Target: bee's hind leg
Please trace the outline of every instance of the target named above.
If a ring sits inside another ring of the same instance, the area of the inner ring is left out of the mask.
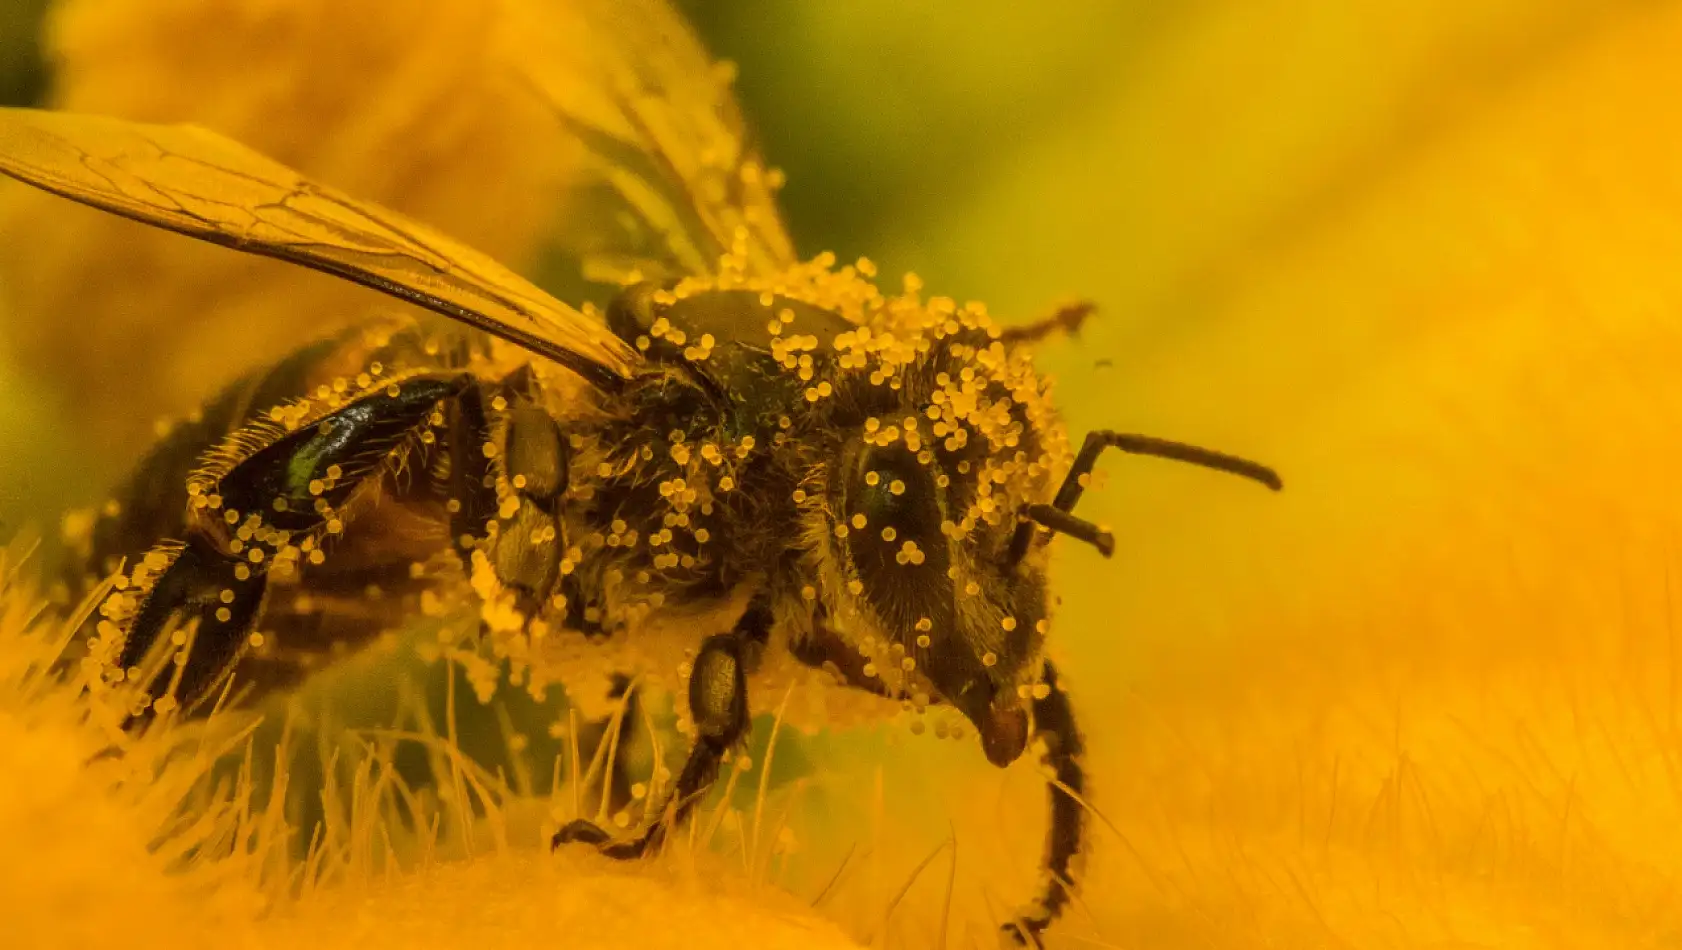
[[[175,633],[192,625],[197,629],[184,656],[145,685],[153,701],[169,693],[189,713],[211,700],[248,647],[261,615],[271,573],[294,571],[324,558],[324,548],[358,527],[352,522],[370,495],[361,489],[403,467],[442,405],[477,403],[480,389],[472,376],[423,375],[392,382],[352,398],[311,424],[284,432],[259,422],[235,434],[219,455],[207,456],[198,492],[192,498],[184,541],[161,543],[143,558],[126,587],[112,596],[128,599],[131,608],[115,665],[125,671],[148,665],[146,661],[172,646]]]
[[[687,694],[696,737],[676,784],[659,805],[650,808],[648,824],[637,836],[615,841],[606,830],[583,818],[569,823],[553,836],[552,848],[576,841],[597,845],[604,855],[621,859],[640,857],[660,845],[671,826],[682,823],[715,781],[723,755],[745,737],[750,723],[747,701],[746,667],[750,645],[763,642],[773,619],[768,600],[756,596],[730,633],[713,635],[704,641],[693,665]]]
[[[115,667],[121,671],[144,670],[153,677],[145,686],[153,703],[169,694],[184,711],[190,713],[212,696],[243,651],[259,616],[266,592],[267,573],[252,573],[246,560],[226,556],[202,536],[194,534],[185,543],[160,545],[147,554],[147,559],[162,570],[152,581],[130,623]],[[192,621],[198,622],[184,659],[172,667],[159,663],[154,651],[164,644],[164,634],[173,634]],[[134,712],[129,724],[149,720],[155,705]]]

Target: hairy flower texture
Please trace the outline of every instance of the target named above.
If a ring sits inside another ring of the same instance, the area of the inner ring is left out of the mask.
[[[59,0],[49,11],[46,40],[53,79],[50,106],[158,122],[191,121],[218,131],[361,199],[375,201],[426,222],[516,267],[528,263],[556,208],[554,197],[577,156],[543,101],[519,79],[512,64],[539,54],[565,62],[564,30],[545,35],[542,50],[529,49],[533,33],[512,27],[502,7],[523,3],[531,16],[560,18],[567,5],[469,0],[341,3],[336,0],[161,0]],[[188,412],[215,387],[351,320],[400,305],[318,274],[196,243],[87,210],[24,187],[0,189],[0,244],[28,252],[4,255],[0,279],[15,311],[30,317],[6,324],[22,360],[45,384],[60,386],[76,421],[130,445],[147,437],[157,416]]]
[[[463,788],[477,802],[471,817],[418,796],[397,778],[389,755],[368,757],[342,789],[331,780],[321,791],[337,820],[315,830],[304,849],[287,819],[286,775],[273,780],[271,804],[257,802],[249,747],[244,764],[228,777],[213,762],[231,749],[236,763],[243,733],[212,726],[156,729],[139,738],[119,732],[113,691],[90,692],[49,670],[71,629],[48,613],[14,547],[0,552],[0,775],[0,910],[8,946],[35,948],[178,947],[187,937],[213,937],[218,945],[256,948],[401,946],[405,947],[788,948],[851,947],[840,931],[788,896],[680,845],[662,861],[621,864],[575,848],[551,856],[532,827],[523,847],[510,847],[511,829],[544,804],[496,796],[489,777],[444,769],[439,786]]]
[[[0,909],[11,946],[105,947],[120,934],[161,934],[216,929],[254,914],[262,906],[258,892],[237,874],[184,856],[214,841],[229,823],[230,812],[206,813],[204,821],[176,824],[174,817],[206,770],[207,757],[182,753],[155,737],[127,744],[124,756],[106,755],[120,739],[113,710],[48,670],[66,643],[71,628],[46,615],[15,546],[0,552],[0,775],[0,839],[5,845],[0,867]]]
[[[1055,644],[1093,748],[1092,802],[1115,826],[1097,828],[1079,927],[1112,945],[1187,948],[1662,947],[1682,934],[1674,887],[1682,871],[1678,653],[1682,454],[1682,178],[1674,101],[1682,83],[1682,11],[1675,3],[1308,3],[1215,4],[1158,35],[1121,86],[1098,96],[1064,132],[1000,154],[987,193],[916,229],[933,274],[1019,313],[1047,291],[1087,293],[1105,306],[1079,345],[1046,350],[1074,427],[1125,427],[1216,445],[1276,464],[1287,486],[1277,499],[1171,466],[1114,457],[1082,510],[1117,530],[1115,560],[1062,550]]]

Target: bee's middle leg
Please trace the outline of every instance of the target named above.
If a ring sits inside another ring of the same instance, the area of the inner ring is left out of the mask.
[[[589,612],[591,592],[584,589],[577,576],[560,570],[566,544],[561,506],[569,484],[570,445],[550,414],[529,399],[533,385],[522,370],[500,383],[512,402],[503,409],[499,427],[490,424],[482,400],[460,400],[451,419],[449,492],[452,539],[468,573],[475,569],[475,554],[481,551],[499,584],[513,593],[518,612],[529,618],[549,617],[591,636],[607,635]],[[631,804],[633,783],[623,755],[608,765],[608,799],[610,809],[617,813]],[[610,700],[625,700],[625,712],[619,723],[618,748],[625,749],[635,724],[636,699],[627,677],[616,678]],[[495,488],[494,466],[484,446],[493,446],[507,484],[507,495],[499,497]],[[610,716],[593,724],[603,740],[607,739],[614,720]]]
[[[649,822],[642,832],[628,839],[614,840],[603,828],[583,818],[569,823],[552,837],[552,848],[573,842],[595,844],[604,855],[620,859],[636,858],[659,846],[672,825],[683,823],[715,781],[723,755],[745,737],[750,726],[746,677],[748,654],[754,644],[762,643],[773,619],[768,600],[762,596],[754,598],[731,632],[710,636],[703,643],[694,663],[687,696],[696,735],[687,760],[675,786],[658,806],[648,810]]]

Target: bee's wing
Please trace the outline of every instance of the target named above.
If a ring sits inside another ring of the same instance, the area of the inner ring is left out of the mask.
[[[732,69],[713,61],[681,16],[664,0],[583,0],[566,6],[564,14],[533,18],[523,29],[567,31],[548,45],[575,50],[585,63],[538,57],[518,64],[525,78],[587,147],[596,197],[604,191],[620,215],[586,215],[590,229],[569,236],[593,278],[622,281],[714,273],[726,252],[735,252],[749,275],[779,274],[797,261],[774,197],[780,174],[766,168],[750,142],[747,126],[731,89]]]
[[[0,173],[93,207],[233,249],[278,258],[339,276],[484,330],[573,369],[597,385],[608,386],[628,374],[637,357],[602,325],[559,301],[481,253],[378,205],[354,200],[234,142],[198,127],[150,125],[87,115],[5,107],[0,110]]]

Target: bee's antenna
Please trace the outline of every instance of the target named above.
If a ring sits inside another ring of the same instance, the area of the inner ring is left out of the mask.
[[[1089,433],[1051,505],[1035,504],[1027,506],[1007,554],[1007,563],[1013,567],[1025,556],[1037,526],[1084,540],[1094,545],[1107,557],[1113,552],[1113,538],[1093,524],[1070,514],[1082,495],[1099,456],[1105,448],[1115,448],[1129,453],[1177,460],[1251,479],[1275,491],[1282,490],[1282,479],[1273,469],[1252,461],[1188,444],[1141,435],[1101,430]]]
[[[1043,503],[1038,503],[1025,506],[1023,513],[1031,522],[1022,526],[1031,530],[1033,523],[1055,532],[1065,534],[1092,545],[1106,558],[1112,557],[1115,546],[1112,534],[1094,523]]]

